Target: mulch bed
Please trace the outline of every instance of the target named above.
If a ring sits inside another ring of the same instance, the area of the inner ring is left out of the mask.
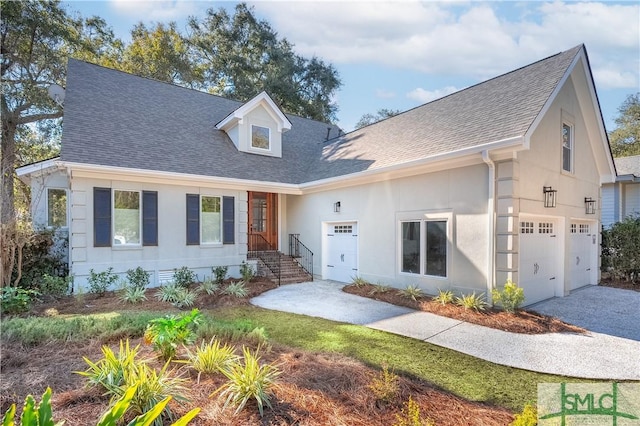
[[[428,296],[416,301],[402,296],[396,288],[383,292],[376,291],[376,286],[369,284],[358,286],[352,285],[345,286],[343,291],[364,297],[439,315],[501,330],[510,332],[528,334],[539,334],[559,332],[584,333],[585,329],[563,322],[556,318],[529,311],[521,310],[513,315],[497,309],[489,309],[477,312],[452,304],[443,305],[434,301]]]

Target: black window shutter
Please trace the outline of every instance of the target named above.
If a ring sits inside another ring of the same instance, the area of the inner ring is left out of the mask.
[[[235,244],[235,206],[234,197],[226,196],[223,199],[223,244]]]
[[[94,247],[111,247],[111,189],[94,187],[94,192],[93,196],[94,200]]]
[[[143,191],[142,198],[142,211],[143,215],[142,222],[142,228],[143,246],[158,246],[158,195],[157,191]]]
[[[199,198],[200,198],[198,194],[186,194],[186,227],[187,245],[199,245],[199,212],[200,214]]]

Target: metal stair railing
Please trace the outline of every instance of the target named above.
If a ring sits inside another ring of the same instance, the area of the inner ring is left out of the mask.
[[[289,234],[289,254],[298,264],[301,268],[311,276],[311,280],[313,281],[313,252],[299,240],[299,234]]]
[[[258,258],[266,266],[277,279],[278,287],[281,283],[282,258],[283,254],[260,234],[248,234],[249,240],[247,257],[252,258]]]

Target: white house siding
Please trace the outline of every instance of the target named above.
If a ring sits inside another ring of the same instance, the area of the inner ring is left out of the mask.
[[[486,276],[488,233],[487,204],[488,182],[488,172],[486,164],[472,166],[379,182],[297,196],[290,195],[286,197],[286,232],[300,234],[300,240],[314,252],[314,271],[321,276],[325,261],[322,257],[323,234],[328,224],[339,222],[356,222],[358,234],[358,271],[360,276],[371,282],[402,288],[410,284],[419,285],[426,293],[434,294],[440,289],[452,288],[459,291],[486,291]],[[400,273],[400,220],[424,218],[425,214],[443,215],[450,218],[450,238],[447,278],[440,278]],[[341,205],[339,213],[334,212],[334,203],[339,201]]]
[[[624,196],[624,217],[640,214],[640,183],[627,183],[623,185],[625,195]]]
[[[609,228],[613,223],[617,222],[620,215],[619,208],[619,201],[620,183],[613,184],[607,184],[602,186],[601,220],[603,228]]]
[[[571,263],[568,259],[571,245],[570,232],[570,224],[572,220],[588,221],[595,230],[599,229],[599,211],[594,215],[586,215],[584,197],[591,197],[599,203],[600,185],[600,174],[598,168],[603,166],[596,162],[595,151],[601,158],[607,158],[595,124],[597,117],[586,91],[587,86],[582,84],[574,85],[574,79],[585,78],[581,68],[577,67],[564,85],[531,136],[530,149],[516,154],[519,174],[513,185],[513,207],[521,219],[529,217],[538,218],[548,218],[556,223],[557,242],[560,268],[555,278],[555,296],[565,296],[570,290]],[[574,146],[573,173],[562,172],[562,156],[561,133],[563,119],[572,121],[574,128]],[[518,280],[518,263],[515,259],[518,253],[518,219],[509,224],[514,239],[511,252],[515,256],[510,274],[502,274],[498,281],[510,276],[514,281]],[[553,208],[544,208],[543,186],[550,186],[557,191],[557,206]],[[589,284],[596,284],[599,280],[599,271],[596,263],[593,268]],[[575,87],[581,87],[584,93],[576,92]]]
[[[128,269],[140,267],[151,273],[151,285],[159,285],[159,273],[186,266],[195,271],[200,279],[212,275],[211,268],[217,266],[230,266],[229,273],[238,277],[238,268],[242,261],[246,259],[247,201],[247,192],[194,186],[185,186],[148,182],[131,182],[116,180],[81,177],[74,177],[71,181],[71,271],[75,276],[75,285],[86,287],[86,279],[92,267],[97,273],[113,266],[115,274],[124,275]],[[93,187],[120,189],[158,191],[158,246],[118,247],[94,247],[93,234]],[[186,194],[194,194],[235,197],[235,244],[186,246]]]
[[[31,195],[32,199],[31,208],[32,221],[35,228],[42,228],[47,226],[47,188],[63,189],[68,190],[69,186],[68,178],[65,170],[55,168],[51,171],[40,173],[34,173],[31,177]]]

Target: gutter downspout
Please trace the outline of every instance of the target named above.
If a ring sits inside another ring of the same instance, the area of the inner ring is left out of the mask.
[[[495,164],[490,157],[488,150],[484,150],[482,153],[482,159],[487,164],[489,173],[488,174],[488,234],[487,265],[487,297],[490,301],[490,296],[493,289],[495,270],[495,209]]]

